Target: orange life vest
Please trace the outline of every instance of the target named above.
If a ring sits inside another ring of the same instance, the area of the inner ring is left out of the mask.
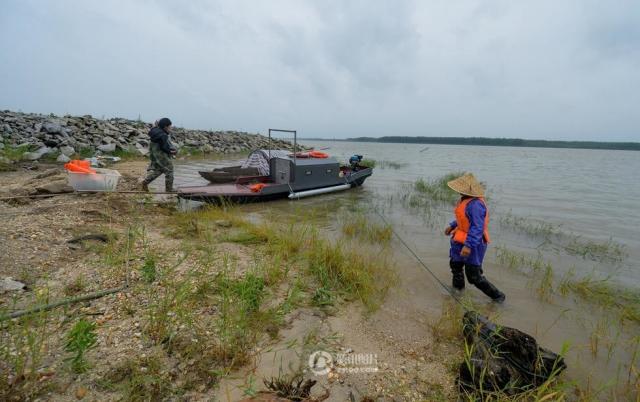
[[[466,207],[470,201],[474,200],[476,198],[471,197],[460,201],[455,208],[454,213],[456,218],[457,226],[453,233],[453,240],[458,243],[464,244],[465,243],[470,226],[470,222],[465,213]],[[489,213],[488,209],[483,198],[479,197],[477,198],[485,207],[487,212],[484,220],[483,235],[484,241],[489,244],[490,238],[488,230],[489,217]]]

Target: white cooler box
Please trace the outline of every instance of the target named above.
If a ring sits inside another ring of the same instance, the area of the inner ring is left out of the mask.
[[[95,168],[96,173],[92,174],[80,173],[68,171],[68,176],[69,184],[77,191],[114,191],[116,188],[121,175],[118,171],[109,169]]]

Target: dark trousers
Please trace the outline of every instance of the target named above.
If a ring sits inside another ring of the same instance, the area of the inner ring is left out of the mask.
[[[477,265],[468,264],[461,261],[454,261],[450,260],[450,266],[453,277],[452,278],[452,285],[455,289],[462,290],[465,286],[465,274],[469,283],[472,284],[492,299],[498,299],[505,295],[484,277],[482,267]]]
[[[150,164],[147,170],[147,175],[143,182],[146,186],[147,185],[164,173],[165,175],[165,191],[173,191],[174,170],[170,155],[166,154],[157,143],[152,142],[150,146]]]

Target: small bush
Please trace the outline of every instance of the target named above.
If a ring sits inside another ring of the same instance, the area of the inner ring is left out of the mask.
[[[145,282],[150,283],[155,282],[157,274],[156,263],[155,258],[151,256],[147,256],[143,265],[140,270],[141,272],[142,278]]]
[[[95,333],[95,324],[84,319],[81,319],[75,324],[67,335],[66,339],[65,350],[70,353],[74,353],[74,355],[66,360],[70,361],[72,370],[76,373],[81,373],[86,371],[89,366],[85,359],[85,353],[96,345],[97,337]]]

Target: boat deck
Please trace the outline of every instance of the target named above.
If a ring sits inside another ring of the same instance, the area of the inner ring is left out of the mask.
[[[233,183],[222,184],[187,187],[183,187],[179,188],[178,193],[189,194],[195,194],[215,196],[224,195],[235,195],[250,196],[254,195],[256,196],[260,194],[259,192],[253,192],[250,190],[248,185]]]

